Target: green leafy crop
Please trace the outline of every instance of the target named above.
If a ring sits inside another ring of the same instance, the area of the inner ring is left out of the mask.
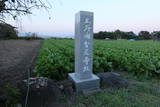
[[[151,41],[128,41],[122,40],[116,41],[112,41],[94,40],[94,47],[93,68],[93,72],[96,73],[104,72],[108,72],[112,71],[116,69],[124,70],[133,74],[137,77],[142,78],[148,78],[160,74],[160,43]],[[36,71],[38,75],[48,77],[59,80],[67,78],[68,73],[73,72],[74,72],[74,41],[72,40],[65,40],[47,39],[49,40],[45,40],[42,48],[38,57],[38,59],[36,63]]]

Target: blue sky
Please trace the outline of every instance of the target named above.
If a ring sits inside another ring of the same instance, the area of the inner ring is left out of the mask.
[[[37,32],[44,33],[61,35],[62,34],[74,34],[74,27],[75,13],[76,13],[81,10],[86,11],[90,11],[94,12],[94,32],[103,31],[113,31],[117,29],[119,29],[125,31],[133,31],[137,33],[142,30],[154,31],[155,30],[160,30],[160,0],[53,0],[53,7],[48,14],[46,11],[40,10],[42,11],[34,10],[33,12],[34,14],[28,17],[29,16],[23,16],[22,19],[21,28],[17,22],[11,22],[11,23],[20,27],[19,31],[22,32]],[[50,15],[51,16],[51,20],[49,20]]]

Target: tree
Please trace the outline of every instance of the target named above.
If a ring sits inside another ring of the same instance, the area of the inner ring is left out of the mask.
[[[115,39],[121,39],[122,37],[122,32],[120,30],[116,30],[114,33],[115,35]]]
[[[18,16],[23,15],[32,14],[32,10],[36,8],[38,9],[41,8],[45,8],[46,10],[50,8],[51,8],[51,6],[47,0],[0,0],[0,21],[4,21],[4,20],[6,16],[7,15],[12,16],[15,20],[17,17]]]
[[[136,33],[135,35],[134,32],[130,31],[132,32],[125,32],[118,30],[114,31],[116,32],[105,32],[107,31],[103,32],[101,31],[98,33],[94,34],[94,38],[97,39],[116,39],[114,40],[119,39],[136,39],[137,37]]]
[[[150,32],[146,31],[140,31],[139,34],[139,39],[142,40],[147,40],[152,39],[151,34],[150,36]]]
[[[132,31],[128,32],[124,32],[123,39],[137,39],[137,35],[133,32]]]
[[[15,27],[12,26],[8,24],[2,23],[0,23],[0,39],[11,39],[19,37],[17,36],[17,32],[15,28]]]
[[[160,31],[155,31],[151,33],[151,35],[153,39],[153,40],[157,40],[160,41]]]

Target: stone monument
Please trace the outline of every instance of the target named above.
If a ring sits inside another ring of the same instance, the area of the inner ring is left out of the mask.
[[[74,82],[76,90],[76,92],[90,91],[94,90],[99,89],[100,84],[100,80],[99,77],[98,77],[92,73],[93,64],[93,13],[91,12],[81,11],[76,14],[75,27],[75,73],[71,73],[69,74],[69,78]]]

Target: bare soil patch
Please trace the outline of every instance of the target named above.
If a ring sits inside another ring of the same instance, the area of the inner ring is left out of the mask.
[[[8,84],[14,85],[14,86],[19,82],[26,78],[27,78],[27,73],[28,69],[33,69],[34,62],[40,48],[42,41],[40,40],[29,40],[31,41],[23,40],[0,40],[0,87],[3,87]]]

